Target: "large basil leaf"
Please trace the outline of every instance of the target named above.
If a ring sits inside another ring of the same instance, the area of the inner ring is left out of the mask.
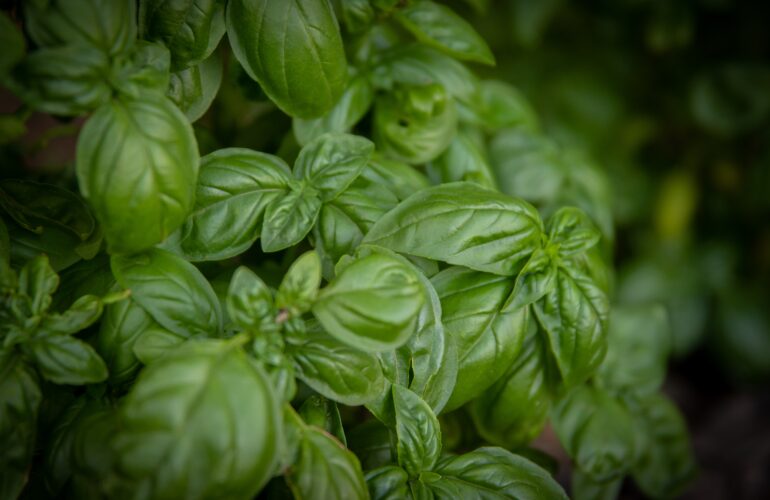
[[[433,160],[447,148],[455,135],[457,124],[457,114],[454,102],[440,84],[429,84],[421,86],[400,86],[377,99],[375,104],[373,137],[379,149],[389,157],[412,164],[420,164]]]
[[[530,254],[541,245],[542,223],[536,210],[526,202],[484,189],[474,184],[458,182],[433,187],[419,192],[409,197],[378,221],[365,237],[363,242],[384,246],[395,251],[469,267],[476,270],[507,276],[515,275],[523,266]]]
[[[544,340],[540,339],[536,328],[530,327],[531,331],[521,353],[503,376],[470,405],[470,412],[479,434],[491,443],[508,448],[516,448],[526,445],[539,435],[545,426],[551,404],[551,397],[549,389],[548,360]]]
[[[219,90],[221,84],[223,73],[222,59],[217,52],[198,64],[171,74],[166,94],[185,114],[190,122],[194,122],[203,116],[211,105]]]
[[[292,184],[292,189],[287,194],[277,197],[266,207],[260,241],[263,252],[274,252],[288,248],[301,242],[312,229],[317,219],[321,208],[322,202],[315,190],[306,186],[301,187]]]
[[[123,52],[134,44],[137,35],[136,18],[136,2],[132,0],[31,0],[23,2],[24,12],[25,28],[37,46],[48,47],[71,44],[78,45],[89,45],[102,50],[112,56]]]
[[[192,211],[174,239],[172,246],[178,247],[183,255],[190,260],[219,260],[237,255],[248,249],[259,236],[263,215],[267,206],[275,200],[283,197],[288,190],[290,175],[289,167],[277,157],[243,148],[225,148],[202,157],[195,195],[195,203]]]
[[[140,363],[134,353],[134,343],[142,333],[155,324],[151,316],[133,300],[123,300],[106,307],[95,342],[95,348],[108,367],[110,383],[121,384],[132,379],[140,367]]]
[[[368,139],[348,134],[323,134],[302,148],[295,163],[294,172],[296,177],[302,179],[319,192],[322,200],[327,201],[332,200],[349,186],[360,174],[366,165],[375,146]]]
[[[298,143],[303,146],[325,133],[334,132],[339,133],[348,132],[366,113],[370,108],[374,95],[373,89],[367,75],[360,73],[350,78],[344,92],[331,110],[320,118],[310,119],[294,118],[293,123],[293,131]]]
[[[659,390],[665,378],[667,360],[671,345],[671,334],[666,310],[661,305],[655,306],[635,306],[613,307],[611,320],[608,332],[608,348],[606,357],[597,370],[596,377],[597,384],[605,389],[621,395],[637,395],[643,397],[650,396]]]
[[[395,383],[392,387],[392,392],[397,443],[396,447],[398,462],[410,475],[414,477],[425,471],[431,470],[438,460],[442,448],[441,432],[438,420],[428,404],[412,391]]]
[[[316,427],[306,425],[296,417],[292,424],[297,435],[296,449],[291,466],[286,473],[286,480],[290,487],[295,498],[320,498],[332,500],[363,500],[368,498],[368,492],[359,461],[356,456],[328,433]]]
[[[233,341],[204,340],[189,342],[150,365],[143,371],[119,409],[119,430],[114,440],[120,472],[135,482],[137,491],[144,491],[153,498],[177,498],[180,492],[199,498],[221,496],[245,498],[254,496],[273,474],[282,433],[278,402],[265,374]]]
[[[494,65],[495,60],[493,55],[486,43],[467,21],[458,15],[450,8],[428,0],[420,0],[403,9],[396,11],[396,19],[407,29],[415,35],[417,39],[426,44],[440,49],[457,58]]]
[[[42,398],[37,376],[33,370],[18,357],[3,353],[0,357],[0,498],[18,498],[29,478],[29,470],[34,449],[36,432],[38,411]]]
[[[553,427],[561,443],[580,469],[598,482],[607,482],[623,476],[636,462],[638,452],[633,419],[624,405],[603,391],[581,385],[556,404],[551,414]]]
[[[395,258],[381,254],[374,254],[356,260],[343,269],[331,283],[320,292],[312,309],[313,313],[329,334],[350,345],[366,351],[381,351],[398,347],[408,340],[415,331],[418,317],[424,301],[417,271]]]
[[[431,84],[438,84],[444,87],[449,95],[464,101],[471,101],[477,92],[478,81],[474,74],[461,63],[440,52],[421,44],[399,45],[383,54],[373,72],[373,80],[376,86],[390,89],[396,84],[421,86]]]
[[[139,8],[139,26],[140,36],[148,40],[159,41],[166,45],[171,52],[173,69],[182,70],[207,58],[216,47],[225,32],[224,13],[225,2],[221,0],[186,0],[171,2],[163,0],[141,0]]]
[[[79,136],[77,148],[77,174],[81,191],[94,208],[97,219],[101,222],[110,249],[114,252],[138,252],[159,243],[181,225],[192,206],[199,161],[196,141],[191,127],[185,116],[167,98],[149,93],[140,99],[116,99],[98,109],[85,125]]]
[[[384,380],[380,364],[375,356],[348,346],[314,327],[307,334],[289,336],[286,353],[291,357],[298,377],[309,386],[329,399],[348,405],[359,405],[369,402],[381,394],[384,388]]]
[[[566,387],[572,387],[582,382],[592,375],[603,359],[607,350],[606,331],[609,312],[608,300],[605,294],[586,273],[575,268],[560,266],[558,270],[555,287],[533,306],[536,316],[548,336],[550,348],[554,355]]]
[[[433,471],[441,476],[437,481],[425,483],[437,499],[475,498],[482,492],[490,498],[513,498],[519,500],[568,499],[561,487],[548,472],[527,459],[513,454],[501,448],[491,447],[484,447],[460,456],[449,456],[442,458]]]
[[[157,322],[170,331],[183,337],[216,335],[222,330],[222,316],[219,302],[210,284],[195,266],[169,252],[159,249],[155,249],[135,256],[113,256],[111,262],[113,273],[122,287],[131,291],[131,300],[135,301]]]
[[[76,116],[92,111],[110,99],[112,91],[104,76],[110,66],[109,58],[104,52],[95,47],[70,45],[37,50],[28,55],[14,70],[9,86],[29,105],[40,112],[65,116]]]
[[[387,465],[367,472],[365,476],[371,500],[401,500],[411,498],[409,486],[409,476],[400,466]]]
[[[249,75],[259,83],[264,91],[283,111],[292,116],[302,118],[316,118],[330,110],[344,90],[347,76],[347,64],[338,25],[331,4],[328,0],[314,0],[310,2],[299,0],[230,0],[227,5],[226,17],[228,36],[235,56]]]
[[[446,409],[454,409],[480,394],[503,375],[520,350],[527,329],[528,313],[526,308],[515,310],[503,310],[503,306],[512,290],[511,278],[483,273],[460,267],[452,267],[438,274],[431,279],[441,300],[442,321],[448,335],[456,341],[459,368],[455,387]]]
[[[633,477],[638,486],[647,494],[655,498],[672,498],[678,496],[697,473],[697,467],[685,421],[676,406],[664,396],[656,395],[645,401],[637,411],[637,419],[644,437],[640,458],[632,468]]]

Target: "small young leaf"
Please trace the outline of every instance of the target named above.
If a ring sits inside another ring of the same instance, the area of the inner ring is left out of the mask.
[[[321,208],[322,202],[315,191],[297,188],[280,197],[276,197],[266,208],[261,235],[261,247],[264,252],[276,252],[297,244],[312,230]]]
[[[424,471],[430,471],[436,463],[441,453],[442,444],[440,427],[437,418],[429,406],[417,395],[405,387],[395,384],[392,388],[395,422],[395,429],[397,437],[397,449],[398,463],[414,478]]]
[[[273,302],[272,293],[265,283],[253,272],[242,265],[233,273],[227,293],[226,306],[230,320],[240,327],[246,329],[258,329],[262,326],[273,322]]]
[[[507,310],[516,310],[527,306],[537,301],[550,292],[556,285],[558,267],[551,252],[546,249],[538,249],[532,255],[527,263],[517,277],[513,291],[503,307]]]
[[[30,299],[31,314],[36,315],[40,315],[48,309],[52,300],[52,295],[59,285],[59,277],[50,266],[47,255],[39,255],[28,262],[21,270],[18,277],[18,292]]]
[[[52,334],[35,338],[24,346],[28,349],[43,377],[57,384],[65,384],[78,385],[101,382],[107,378],[108,374],[107,369],[103,361],[90,345],[74,337],[67,335]]]
[[[348,134],[324,134],[303,147],[295,163],[294,174],[320,193],[320,197],[324,201],[332,200],[349,186],[358,176],[366,165],[375,146],[368,139]]]
[[[309,251],[299,257],[291,266],[284,277],[278,289],[275,300],[278,309],[286,308],[301,314],[309,311],[316,298],[321,281],[321,264],[318,254],[314,251]]]

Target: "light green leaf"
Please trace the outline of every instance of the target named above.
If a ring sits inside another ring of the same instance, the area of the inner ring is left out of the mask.
[[[276,296],[276,307],[280,309],[285,308],[300,314],[309,311],[316,298],[321,282],[321,263],[318,254],[314,251],[309,251],[300,256],[290,267],[279,286]]]
[[[275,252],[297,244],[311,231],[317,219],[321,208],[322,202],[317,193],[311,188],[295,188],[286,194],[273,199],[266,209],[261,235],[261,247],[264,252]]]
[[[434,169],[443,183],[462,181],[473,182],[489,189],[496,189],[496,182],[492,169],[487,160],[484,145],[475,140],[470,133],[461,130],[457,133],[448,147],[435,161],[431,163],[430,168]]]
[[[224,148],[201,158],[201,166],[196,188],[194,207],[176,236],[181,253],[190,260],[220,260],[237,255],[248,249],[259,236],[265,210],[272,202],[286,195],[291,177],[289,168],[279,157],[242,148]]]
[[[342,270],[332,282],[320,292],[312,309],[313,313],[329,334],[343,342],[360,349],[373,352],[396,348],[408,340],[415,331],[418,317],[424,301],[418,276],[415,270],[397,259],[384,255],[373,254],[356,260]]]
[[[337,101],[344,90],[347,76],[347,67],[344,50],[338,26],[331,3],[327,0],[308,2],[300,0],[230,0],[227,4],[226,18],[228,37],[235,56],[249,75],[260,84],[265,93],[285,112],[293,117],[306,118],[316,118],[329,111]]]
[[[253,497],[275,472],[278,452],[283,433],[278,403],[265,373],[232,341],[203,340],[189,342],[145,368],[120,407],[118,432],[113,441],[120,472],[133,483],[133,491],[144,491],[154,498],[174,498],[182,491],[199,498],[215,496]]]
[[[480,394],[502,376],[520,352],[527,326],[529,315],[527,310],[503,310],[503,306],[512,289],[511,278],[483,273],[460,267],[451,267],[434,276],[431,280],[441,300],[442,321],[448,335],[457,345],[458,368],[457,381],[446,409],[451,410],[457,408]]]
[[[157,361],[174,350],[185,342],[186,338],[168,331],[158,326],[154,325],[147,328],[138,334],[132,348],[132,351],[136,358],[144,364],[149,365]]]
[[[81,192],[91,204],[104,232],[108,245],[112,252],[137,252],[148,248],[162,241],[182,224],[193,203],[199,161],[196,141],[191,127],[185,116],[167,98],[149,93],[140,99],[115,99],[99,108],[87,122],[80,133],[77,149],[77,173]]]
[[[41,330],[47,333],[63,335],[70,335],[80,331],[88,327],[98,320],[102,313],[103,309],[103,302],[99,297],[92,295],[84,295],[76,300],[66,311],[60,314],[50,314],[45,316],[40,326]]]
[[[347,133],[368,111],[373,101],[374,91],[367,75],[360,73],[349,78],[347,86],[344,92],[331,110],[319,118],[311,119],[293,118],[293,132],[299,144],[304,146],[325,133]],[[351,2],[344,2],[345,6]]]
[[[560,266],[558,270],[555,287],[533,306],[537,319],[547,334],[550,349],[553,353],[564,382],[567,387],[572,387],[584,381],[594,373],[604,358],[607,348],[606,332],[609,313],[609,303],[606,295],[587,274],[575,268]]]
[[[516,275],[529,257],[541,244],[542,224],[536,210],[526,202],[491,191],[469,183],[450,183],[423,190],[409,197],[378,221],[364,239],[364,243],[371,243],[389,248],[395,251],[469,267],[476,270],[506,276]]]
[[[418,0],[405,8],[396,11],[395,18],[420,41],[428,45],[438,48],[459,59],[474,61],[490,65],[495,65],[495,58],[484,40],[467,21],[458,15],[448,7],[428,0]]]
[[[424,471],[430,471],[436,463],[441,453],[442,442],[439,422],[428,404],[412,391],[398,384],[393,384],[392,391],[394,408],[395,428],[397,439],[397,452],[398,462],[413,478]]]
[[[193,336],[215,336],[222,330],[222,316],[219,302],[210,284],[195,266],[175,255],[160,249],[153,249],[147,252],[133,256],[112,256],[111,265],[114,275],[122,287],[131,291],[131,300],[135,301],[162,326],[172,332],[185,338]]]
[[[506,82],[498,80],[482,80],[479,85],[479,90],[469,108],[467,113],[462,113],[462,119],[488,131],[493,131],[505,128],[523,129],[527,131],[536,132],[539,128],[538,117],[532,106],[517,88]]]
[[[245,266],[241,266],[233,273],[227,293],[226,306],[230,320],[241,328],[257,330],[274,322],[273,313],[273,300],[272,293],[259,276]]]
[[[347,188],[360,174],[366,165],[375,146],[368,139],[348,134],[333,133],[321,135],[302,148],[295,163],[294,172],[296,177],[303,180],[314,189],[318,191],[323,201],[328,201],[333,199]]]

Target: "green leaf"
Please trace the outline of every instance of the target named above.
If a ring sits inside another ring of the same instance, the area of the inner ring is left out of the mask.
[[[246,356],[236,343],[209,339],[189,342],[150,365],[142,373],[121,405],[119,412],[119,429],[114,441],[120,472],[134,483],[133,491],[144,491],[154,498],[173,498],[182,491],[199,498],[217,496],[252,497],[259,491],[275,471],[280,443],[283,435],[278,403],[265,373]]]
[[[491,65],[495,65],[495,58],[484,40],[467,21],[458,15],[448,7],[426,0],[420,0],[403,9],[396,11],[395,18],[421,42],[444,51],[457,58]]]
[[[289,337],[286,352],[292,359],[298,378],[319,393],[332,400],[348,405],[359,405],[369,402],[382,393],[384,388],[384,380],[381,368],[375,356],[351,347],[316,329],[312,329],[306,334]]]
[[[369,0],[348,0],[340,4],[342,20],[348,32],[353,33],[359,33],[364,31],[371,25],[375,18],[375,11],[373,6]]]
[[[66,311],[60,314],[52,314],[46,315],[40,325],[40,329],[48,333],[63,335],[70,335],[78,332],[86,328],[96,322],[102,314],[103,308],[103,302],[99,297],[92,295],[84,295],[76,300]]]
[[[294,188],[285,195],[274,198],[270,204],[266,207],[261,235],[261,247],[264,252],[275,252],[295,245],[302,241],[312,229],[317,219],[321,208],[322,202],[317,193],[311,188]]]
[[[28,481],[30,467],[35,445],[38,412],[42,399],[38,378],[34,370],[19,357],[0,352],[0,444],[0,498],[18,498]]]
[[[635,481],[642,491],[654,498],[671,498],[679,496],[697,474],[697,467],[685,421],[676,406],[664,396],[656,395],[648,399],[637,412],[637,421],[644,436],[644,443],[639,460],[633,465],[632,472]]]
[[[630,413],[622,403],[601,390],[585,386],[580,386],[571,392],[555,406],[551,414],[553,427],[564,448],[580,469],[596,481],[606,482],[621,478],[635,463],[639,452],[635,438],[634,423]]]
[[[24,56],[26,45],[23,35],[6,13],[2,12],[0,15],[0,46],[5,47],[0,56],[0,81],[4,81],[11,70]]]
[[[397,197],[399,201],[405,199],[409,196],[420,190],[430,186],[429,180],[418,170],[408,164],[384,157],[375,153],[360,176],[376,184],[383,185]]]
[[[224,13],[225,2],[221,0],[185,0],[174,2],[159,0],[141,0],[139,10],[139,26],[140,36],[144,39],[161,42],[169,48],[172,56],[172,65],[175,70],[181,70],[205,60],[217,46],[225,32]]]
[[[485,147],[473,138],[471,134],[465,131],[460,131],[455,136],[445,151],[430,165],[431,169],[436,171],[442,183],[461,181],[473,182],[489,189],[496,189],[496,180],[486,157]]]
[[[374,113],[373,138],[379,150],[389,157],[412,164],[420,164],[433,160],[448,147],[455,135],[457,127],[457,114],[454,101],[440,84],[429,84],[420,86],[399,86],[390,92],[377,98]]]
[[[489,442],[507,448],[518,448],[529,443],[541,433],[546,424],[551,403],[551,397],[549,389],[548,360],[545,346],[536,329],[532,328],[521,352],[502,377],[470,404],[470,413],[480,435]]]
[[[286,308],[300,314],[309,311],[316,298],[321,282],[321,263],[318,254],[314,251],[309,251],[300,256],[290,267],[279,286],[276,296],[276,307],[280,309]]]
[[[539,249],[535,251],[517,277],[513,291],[503,307],[507,310],[516,310],[527,306],[539,300],[555,288],[559,269],[555,257],[550,249]]]
[[[51,267],[47,255],[41,254],[29,261],[21,270],[18,277],[18,293],[28,297],[30,301],[30,308],[32,315],[39,315],[45,312],[50,306],[52,299],[52,295],[59,285],[59,277]]]
[[[136,17],[136,2],[132,0],[30,0],[24,2],[24,12],[25,28],[30,37],[37,46],[48,47],[67,45],[88,45],[102,50],[112,57],[133,46],[137,36]]]
[[[228,37],[236,57],[248,74],[259,83],[265,92],[283,111],[292,116],[302,118],[316,118],[329,111],[337,101],[344,90],[347,76],[347,64],[338,25],[330,2],[326,0],[307,2],[299,0],[230,0],[227,5],[226,17]]]
[[[409,475],[400,467],[388,465],[367,472],[365,476],[371,499],[372,500],[401,500],[410,498],[411,494],[409,488]]]
[[[224,148],[202,157],[200,171],[195,192],[195,202],[192,210],[174,239],[182,254],[190,260],[220,260],[237,255],[248,249],[259,236],[263,216],[267,207],[274,201],[286,195],[291,177],[289,168],[279,157],[242,148]]]
[[[241,266],[233,273],[227,293],[226,307],[230,320],[240,327],[249,330],[253,329],[259,331],[274,322],[273,313],[273,298],[270,290],[260,277],[246,267]]]
[[[397,259],[384,255],[373,254],[356,260],[342,270],[332,282],[320,292],[312,311],[328,333],[343,342],[359,349],[373,352],[396,348],[405,343],[415,331],[418,317],[424,301],[418,276],[415,270]]]
[[[409,197],[378,221],[364,239],[364,243],[371,243],[389,248],[395,251],[464,266],[480,271],[507,276],[515,275],[523,266],[526,260],[541,244],[542,224],[536,210],[526,202],[490,191],[469,183],[450,183],[423,190]]]
[[[310,186],[318,191],[322,200],[327,201],[332,200],[349,186],[360,174],[366,165],[375,146],[368,139],[348,134],[323,134],[322,135],[303,147],[295,163],[294,172],[296,177],[303,180]]]
[[[587,274],[575,268],[560,266],[558,270],[555,287],[533,306],[537,319],[547,333],[549,344],[566,387],[572,387],[582,382],[592,375],[604,358],[607,348],[606,332],[609,312],[609,303],[606,295]]]
[[[336,403],[316,394],[308,397],[303,403],[299,409],[299,414],[304,422],[308,425],[320,428],[333,436],[340,441],[343,445],[347,446],[344,429],[342,425],[340,414]]]
[[[108,375],[106,366],[95,350],[88,344],[72,336],[56,334],[35,337],[25,345],[43,377],[55,383],[60,384],[80,385],[104,381]]]
[[[351,77],[344,92],[331,110],[319,118],[311,119],[293,118],[293,131],[299,145],[305,145],[326,133],[342,133],[349,132],[354,125],[359,122],[369,109],[373,101],[374,92],[367,75],[360,73]],[[344,5],[350,3],[345,1]]]
[[[601,238],[601,234],[584,212],[577,208],[571,207],[564,207],[551,216],[547,224],[549,243],[558,245],[559,254],[566,257],[586,252],[597,244]]]
[[[219,90],[222,81],[223,71],[222,57],[216,52],[198,64],[171,74],[166,94],[184,113],[192,124],[204,115],[211,105]]]
[[[510,278],[483,273],[460,267],[451,267],[434,276],[431,280],[441,300],[442,321],[447,333],[457,344],[458,369],[457,381],[446,409],[451,410],[457,408],[480,394],[502,376],[520,352],[527,326],[529,314],[527,310],[503,310],[503,306],[513,287]]]
[[[167,98],[148,93],[140,99],[113,100],[98,109],[90,118],[80,133],[77,149],[77,174],[81,191],[91,204],[102,227],[111,252],[137,252],[148,248],[160,242],[181,225],[192,207],[199,160],[196,141],[191,127],[186,118]]]
[[[399,45],[383,54],[372,75],[375,86],[390,90],[395,84],[419,86],[431,84],[438,84],[444,87],[447,94],[462,101],[472,101],[477,91],[479,82],[473,73],[461,63],[446,55],[422,44]]]
[[[147,252],[130,257],[124,256],[113,256],[111,262],[113,273],[122,287],[131,291],[131,300],[135,301],[162,326],[172,332],[183,337],[216,335],[222,329],[222,316],[219,302],[210,284],[195,266],[168,252],[158,249],[153,249]]]
[[[472,452],[457,456],[447,456],[440,461],[433,471],[441,476],[437,481],[425,483],[437,499],[473,498],[482,492],[492,498],[514,498],[518,500],[568,499],[561,487],[548,472],[523,457],[515,455],[501,448],[491,447],[482,447]]]
[[[295,458],[285,477],[295,498],[321,498],[331,500],[363,500],[368,498],[368,493],[359,461],[354,454],[328,433],[316,427],[303,425],[297,422],[298,440]]]
[[[478,91],[467,113],[462,113],[462,118],[476,126],[481,127],[487,131],[494,131],[505,128],[523,129],[527,131],[536,132],[539,128],[538,117],[531,105],[520,91],[515,87],[506,82],[498,80],[484,80],[479,83]]]
[[[154,363],[169,353],[175,351],[177,347],[181,345],[185,342],[185,338],[181,336],[168,331],[156,325],[152,325],[139,333],[133,345],[132,351],[135,357],[144,364],[147,365]]]
[[[571,480],[571,491],[574,500],[614,500],[618,498],[623,482],[623,477],[609,482],[597,482],[579,469],[575,468],[572,473]]]
[[[109,381],[117,385],[131,380],[140,368],[140,363],[133,351],[137,338],[144,332],[156,324],[151,317],[134,300],[123,300],[106,307],[95,342],[95,348],[107,366],[109,373]]]
[[[3,196],[0,200],[0,205],[17,224],[32,232],[40,233],[44,231],[47,226],[55,226],[70,232],[81,240],[86,240],[95,230],[95,220],[83,199],[72,192],[54,185],[25,180],[5,179],[0,182],[0,192]]]
[[[58,47],[40,49],[31,53],[16,67],[8,84],[27,104],[40,112],[65,116],[77,116],[94,110],[110,99],[112,91],[104,77],[110,66],[109,57],[102,51],[95,47],[70,45]]]
[[[428,404],[417,395],[405,387],[395,384],[392,388],[397,446],[396,446],[398,462],[410,476],[414,477],[425,471],[431,470],[437,462],[441,452],[442,443],[439,422]]]
[[[607,355],[597,371],[596,378],[597,385],[619,395],[634,395],[642,397],[651,396],[659,390],[665,378],[667,361],[671,346],[671,333],[666,310],[661,305],[649,306],[635,306],[613,307],[608,332],[608,344]]]
[[[136,99],[140,99],[149,92],[162,95],[168,89],[170,72],[170,54],[167,48],[161,44],[139,40],[132,49],[114,60],[110,75],[110,82],[117,94],[127,96]]]

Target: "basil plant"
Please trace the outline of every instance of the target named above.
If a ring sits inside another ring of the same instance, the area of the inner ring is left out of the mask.
[[[568,498],[548,456],[528,445],[550,424],[571,460],[574,498],[614,498],[627,475],[650,497],[676,496],[695,472],[687,430],[676,407],[659,393],[671,341],[664,309],[613,306],[612,219],[608,219],[603,174],[574,152],[560,150],[540,126],[536,112],[517,89],[505,81],[480,79],[471,68],[490,73],[496,59],[486,42],[464,18],[442,3],[425,0],[28,0],[0,16],[4,41],[0,78],[19,104],[19,112],[3,115],[4,168],[0,188],[0,498],[244,498],[353,499]],[[25,130],[40,113],[59,125],[49,134],[73,137],[72,157],[60,152],[61,168],[34,170]],[[592,170],[596,189],[567,189],[568,179]]]

